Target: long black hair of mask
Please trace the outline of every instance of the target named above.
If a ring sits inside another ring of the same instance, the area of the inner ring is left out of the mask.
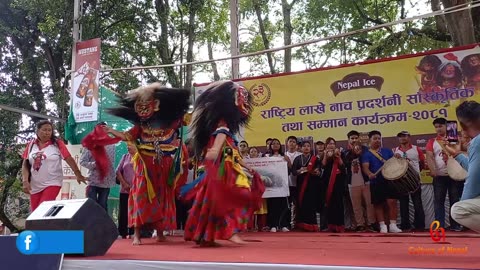
[[[222,120],[226,122],[227,126],[232,134],[238,133],[241,127],[247,127],[249,122],[252,109],[250,106],[251,102],[251,97],[249,94],[245,105],[246,105],[250,113],[247,115],[242,114],[235,103],[236,101],[236,90],[238,85],[231,81],[213,83],[198,97],[195,103],[192,122],[190,128],[190,133],[192,140],[192,148],[197,158],[201,158],[203,151],[207,146],[212,134],[218,127],[219,122]]]
[[[164,128],[170,127],[174,122],[182,118],[188,111],[191,104],[190,97],[191,99],[191,91],[186,89],[161,87],[158,87],[153,90],[153,95],[154,99],[160,100],[159,110],[155,112],[150,118],[144,121],[145,122],[155,123],[157,127]],[[108,113],[125,119],[135,124],[142,122],[135,110],[135,103],[139,95],[130,95],[121,99],[119,103],[119,107],[108,109]]]

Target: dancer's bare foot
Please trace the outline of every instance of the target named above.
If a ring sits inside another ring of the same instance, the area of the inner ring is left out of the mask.
[[[237,244],[246,244],[246,242],[237,235],[239,234],[235,234],[228,240],[230,241]]]
[[[134,234],[133,239],[132,245],[141,245],[141,242],[140,237],[139,237],[135,235]]]
[[[132,245],[141,245],[140,228],[136,227],[135,226],[134,231],[133,240]]]

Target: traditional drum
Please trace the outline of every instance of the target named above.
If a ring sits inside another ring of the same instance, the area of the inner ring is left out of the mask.
[[[447,163],[447,170],[448,174],[452,179],[457,181],[461,181],[465,180],[467,176],[467,172],[453,157],[449,156]]]
[[[395,157],[390,159],[385,162],[382,168],[382,174],[386,180],[387,184],[399,195],[407,195],[416,191],[420,186],[420,176],[412,165],[405,159],[397,158]]]

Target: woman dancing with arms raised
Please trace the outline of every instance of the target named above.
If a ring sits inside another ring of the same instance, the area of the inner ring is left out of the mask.
[[[185,240],[193,241],[203,246],[216,246],[215,240],[229,240],[235,243],[244,243],[237,233],[245,230],[248,223],[248,217],[259,208],[264,190],[263,184],[258,174],[244,164],[238,150],[234,136],[242,126],[246,126],[250,118],[251,113],[250,96],[246,89],[234,82],[228,81],[213,83],[196,101],[191,128],[193,150],[197,159],[201,160],[204,167],[204,173],[190,185],[185,186],[181,193],[187,199],[195,197],[185,228]],[[253,174],[253,180],[250,182],[243,168]]]

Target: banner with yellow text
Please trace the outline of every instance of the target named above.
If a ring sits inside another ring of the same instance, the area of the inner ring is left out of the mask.
[[[477,45],[472,46],[386,59],[379,61],[332,68],[238,80],[252,95],[254,109],[249,129],[245,129],[244,138],[252,146],[263,146],[266,138],[277,138],[283,142],[290,135],[301,137],[311,136],[316,140],[324,140],[328,137],[333,137],[340,141],[346,140],[346,134],[351,130],[356,130],[362,133],[377,130],[382,132],[385,147],[394,147],[398,142],[395,134],[406,129],[412,134],[412,143],[416,144],[424,150],[425,144],[435,131],[432,124],[433,119],[441,117],[455,121],[455,107],[465,100],[480,100],[480,49]],[[200,86],[196,92],[204,91],[205,87]]]
[[[440,53],[409,56],[385,61],[286,75],[239,80],[252,94],[254,109],[249,129],[245,130],[245,138],[250,145],[263,145],[266,138],[278,137],[282,142],[288,135],[303,136],[312,136],[317,140],[323,140],[329,136],[342,140],[346,139],[346,134],[351,130],[366,132],[373,130],[380,130],[384,137],[395,137],[399,131],[407,130],[414,135],[434,133],[432,122],[437,116],[455,120],[455,107],[465,100],[479,100],[480,84],[480,48],[477,46],[466,49],[445,51]]]

